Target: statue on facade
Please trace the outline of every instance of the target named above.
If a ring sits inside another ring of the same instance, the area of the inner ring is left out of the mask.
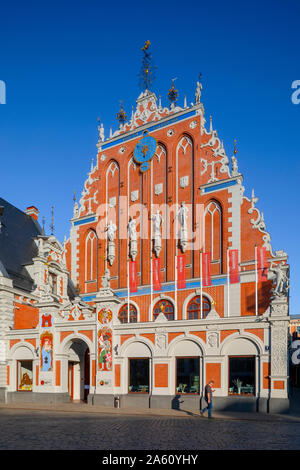
[[[195,105],[200,104],[201,94],[202,88],[202,84],[198,81],[197,80],[197,85],[195,95]]]
[[[187,223],[188,213],[189,211],[187,207],[185,206],[185,202],[182,202],[177,214],[178,217],[181,225],[180,234],[180,243],[182,251],[183,252],[185,252],[187,246],[188,240],[188,230]]]
[[[161,250],[161,237],[162,239],[161,232],[161,226],[162,228],[163,219],[158,209],[157,211],[153,216],[152,218],[153,222],[153,233],[154,245],[154,249],[156,256],[157,257],[158,257]]]
[[[239,174],[238,169],[237,159],[234,154],[231,158],[232,168],[232,176],[237,176]]]
[[[103,142],[105,138],[104,135],[104,127],[102,122],[100,126],[98,126],[99,138],[100,141]]]
[[[270,278],[274,280],[275,287],[273,287],[272,291],[274,298],[282,297],[286,297],[288,295],[289,289],[289,279],[287,269],[284,267],[285,265],[284,261],[279,264],[274,266],[273,262],[272,262],[270,267],[270,271],[274,273],[273,274]]]
[[[131,218],[128,224],[128,229],[130,241],[130,255],[131,257],[134,262],[137,254],[137,239],[136,224],[136,220],[132,218]]]
[[[108,244],[108,260],[110,264],[111,265],[112,265],[115,258],[115,245],[114,241],[115,233],[117,229],[116,225],[110,220],[110,221],[106,228],[107,232]]]
[[[115,225],[111,220],[107,226],[107,232],[108,240],[111,242],[115,241],[114,240],[115,233],[117,229],[116,225]]]
[[[106,268],[104,272],[104,274],[101,278],[102,287],[105,288],[109,288],[110,286],[110,271]]]

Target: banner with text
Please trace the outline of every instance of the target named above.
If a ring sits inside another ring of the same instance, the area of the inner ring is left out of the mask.
[[[266,248],[264,247],[257,247],[257,265],[258,277],[257,275],[258,282],[263,282],[268,280],[267,271],[267,255]]]
[[[130,261],[129,264],[129,283],[130,291],[131,293],[136,292],[137,292],[137,272],[136,261]]]
[[[184,288],[186,287],[185,276],[185,255],[181,255],[177,256],[177,288],[179,289]]]
[[[161,290],[161,274],[160,276],[161,271],[161,267],[160,258],[154,258],[152,261],[153,279],[153,288],[156,292],[157,291]]]

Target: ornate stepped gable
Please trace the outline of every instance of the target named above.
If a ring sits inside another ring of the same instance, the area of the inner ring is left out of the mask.
[[[155,94],[147,90],[138,96],[135,112],[133,109],[130,121],[121,123],[119,128],[105,140],[103,123],[99,129],[97,164],[92,163],[79,203],[74,205],[74,219],[79,219],[100,216],[97,210],[101,204],[106,204],[111,208],[119,208],[119,197],[127,194],[130,185],[130,204],[141,202],[142,187],[134,175],[135,182],[132,186],[126,180],[139,170],[132,157],[135,145],[146,130],[157,139],[158,143],[154,159],[163,166],[170,161],[168,172],[174,172],[174,162],[171,155],[177,147],[178,159],[184,156],[188,157],[189,152],[195,153],[194,172],[194,182],[189,181],[192,176],[181,174],[179,184],[182,189],[194,184],[194,201],[207,205],[214,197],[222,203],[223,230],[232,231],[230,220],[232,209],[230,195],[226,189],[221,191],[222,184],[230,184],[235,180],[239,189],[239,203],[241,207],[240,246],[235,247],[230,233],[223,233],[223,247],[241,248],[240,262],[254,260],[255,245],[265,247],[268,251],[268,257],[287,260],[287,255],[282,251],[274,252],[271,245],[271,237],[267,231],[263,215],[255,205],[257,201],[253,191],[251,198],[244,196],[243,176],[239,171],[235,152],[231,159],[231,167],[222,142],[213,126],[211,116],[208,129],[206,129],[203,105],[200,101],[202,86],[198,81],[195,95],[196,102],[188,107],[185,100],[184,107],[176,106],[162,107],[160,98],[158,103]],[[71,247],[70,238],[66,243],[68,266],[70,272],[76,256],[76,272],[72,274],[73,282],[81,284],[82,290],[84,254],[83,239],[86,235],[87,226],[83,225],[77,232],[77,246]],[[97,291],[101,283],[100,278],[104,271],[104,260],[107,255],[103,250],[106,241],[98,239],[96,219],[91,219],[90,228],[95,234],[94,263],[96,282],[91,287],[91,291]],[[156,183],[153,188],[154,198],[158,197],[160,202],[175,203],[174,194],[166,196],[163,183]],[[121,247],[117,242],[112,248],[108,263],[112,266],[118,258]],[[120,218],[120,224],[116,223],[116,228],[113,236],[118,240],[122,222]],[[123,277],[113,267],[112,279]],[[211,185],[221,189],[216,192],[210,192]],[[113,282],[113,288],[122,286],[122,282]],[[222,271],[226,271],[224,255]],[[202,189],[197,195],[196,186]],[[138,250],[142,249],[138,242]],[[78,251],[78,241],[80,246]]]

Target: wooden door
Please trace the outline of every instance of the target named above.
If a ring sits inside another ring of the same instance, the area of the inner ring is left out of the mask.
[[[68,390],[71,400],[73,400],[74,396],[74,363],[72,362],[68,362]]]

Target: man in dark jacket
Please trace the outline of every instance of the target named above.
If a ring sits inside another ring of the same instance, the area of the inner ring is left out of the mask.
[[[212,404],[212,394],[214,391],[212,387],[214,383],[214,382],[212,379],[205,387],[205,400],[207,404],[207,406],[199,412],[203,416],[204,413],[207,409],[208,411],[208,418],[211,418]]]

